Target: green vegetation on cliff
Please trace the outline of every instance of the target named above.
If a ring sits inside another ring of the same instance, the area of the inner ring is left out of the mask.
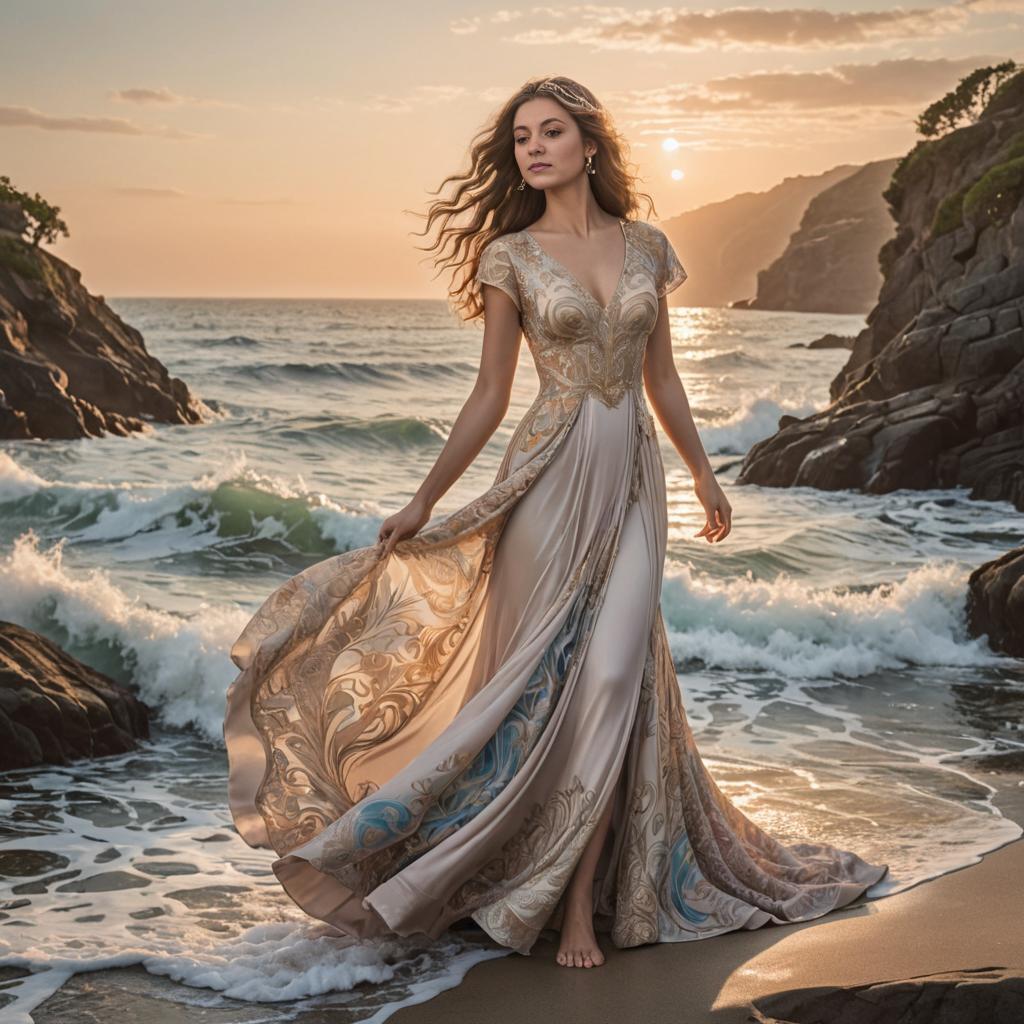
[[[973,221],[979,228],[989,224],[1002,225],[1008,220],[1024,196],[1024,156],[993,166],[968,190],[963,200],[963,216]]]
[[[1003,83],[1017,71],[1015,61],[1009,60],[996,65],[979,68],[960,80],[955,88],[933,103],[917,118],[916,124],[919,134],[929,138],[952,131],[965,123],[974,123],[999,92]]]
[[[19,239],[11,237],[0,237],[0,266],[5,267],[24,278],[41,279],[42,275],[38,264],[38,260],[34,248]]]
[[[1024,196],[1024,132],[1019,132],[1010,139],[1000,155],[1006,159],[991,167],[979,178],[965,185],[945,198],[938,206],[931,228],[931,236],[936,237],[960,227],[966,217],[979,228],[992,224],[1002,225]]]
[[[941,165],[964,163],[972,153],[975,139],[969,128],[1009,97],[1013,88],[1019,87],[1022,77],[1015,62],[1007,61],[1000,64],[977,69],[959,82],[956,88],[928,107],[917,119],[918,132],[924,136],[902,159],[895,169],[888,188],[882,193],[895,220],[898,215],[909,182]],[[958,226],[955,198],[950,195],[948,207],[936,211],[936,224],[942,226],[941,234]]]
[[[27,229],[29,233],[29,241],[32,246],[37,246],[40,241],[55,242],[58,234],[69,235],[66,223],[59,217],[60,207],[51,205],[38,193],[31,195],[12,186],[10,178],[5,175],[0,175],[0,203],[12,202],[18,205],[25,213],[29,222]]]

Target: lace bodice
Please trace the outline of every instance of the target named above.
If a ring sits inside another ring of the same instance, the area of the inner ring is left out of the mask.
[[[606,308],[560,262],[548,254],[527,231],[512,232],[492,240],[482,251],[476,281],[494,285],[507,293],[519,309],[522,328],[535,363],[540,385],[538,394],[521,427],[521,447],[528,448],[552,432],[585,394],[592,394],[610,408],[618,404],[627,390],[637,391],[644,417],[650,419],[642,399],[642,369],[647,340],[658,319],[658,299],[683,283],[687,275],[664,231],[644,221],[620,220],[625,238],[625,257],[622,273]],[[643,422],[644,429],[653,431],[653,423]]]

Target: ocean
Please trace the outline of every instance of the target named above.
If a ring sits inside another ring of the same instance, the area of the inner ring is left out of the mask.
[[[234,832],[226,802],[226,761],[221,734],[225,692],[235,673],[227,649],[271,589],[317,560],[374,542],[380,520],[407,502],[428,470],[474,381],[483,331],[457,321],[443,301],[107,299],[157,356],[210,410],[203,426],[164,426],[127,438],[0,443],[0,617],[39,630],[85,662],[134,687],[155,712],[151,740],[123,756],[0,774],[0,870],[9,888],[0,906],[0,947],[5,1021],[56,1020],[62,987],[76,974],[136,964],[159,984],[159,997],[199,1007],[246,1010],[245,1020],[287,1020],[315,1007],[331,1006],[332,1020],[378,1022],[457,983],[475,962],[509,953],[461,929],[435,945],[410,939],[356,943],[304,914],[284,895],[269,867],[275,853],[250,849]],[[757,824],[788,840],[827,841],[891,868],[868,896],[884,896],[970,864],[1022,834],[1024,794],[1024,747],[1024,663],[995,653],[965,631],[964,602],[969,571],[1021,541],[1021,515],[1007,502],[972,502],[962,490],[899,491],[883,496],[731,485],[748,447],[774,431],[780,414],[806,415],[828,404],[828,383],[848,357],[845,350],[790,347],[829,332],[852,335],[865,323],[861,317],[682,307],[671,311],[676,359],[701,436],[733,506],[733,531],[721,545],[694,538],[704,519],[685,465],[659,429],[669,493],[669,540],[662,599],[684,704],[704,756],[721,788]],[[511,407],[503,424],[432,514],[451,512],[489,487],[512,430],[536,393],[536,375],[524,340]]]

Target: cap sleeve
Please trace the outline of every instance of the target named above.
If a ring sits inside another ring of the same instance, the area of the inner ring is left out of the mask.
[[[666,234],[661,229],[655,228],[656,268],[656,290],[659,297],[666,295],[684,282],[688,276],[676,254]]]
[[[510,297],[518,310],[522,310],[517,279],[511,256],[503,240],[499,237],[494,239],[485,246],[481,254],[476,275],[476,279],[481,285],[485,283],[498,287]]]

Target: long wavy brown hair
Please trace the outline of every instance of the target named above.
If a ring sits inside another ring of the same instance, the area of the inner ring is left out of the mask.
[[[478,133],[470,146],[470,169],[447,177],[431,195],[438,195],[450,182],[455,187],[450,197],[435,200],[429,206],[422,235],[428,235],[438,220],[437,238],[431,245],[418,247],[426,251],[440,250],[433,261],[440,272],[451,267],[453,284],[449,291],[450,307],[466,320],[476,320],[483,312],[483,303],[476,277],[480,254],[485,246],[496,237],[525,228],[539,218],[547,205],[543,191],[528,187],[518,190],[522,178],[514,153],[513,125],[517,109],[525,102],[541,95],[553,99],[577,122],[583,138],[596,142],[595,165],[598,173],[587,176],[598,205],[611,215],[629,220],[637,213],[641,196],[648,202],[648,217],[655,206],[649,194],[636,191],[636,176],[627,169],[628,145],[613,124],[610,115],[588,88],[566,76],[532,78],[510,97]]]

